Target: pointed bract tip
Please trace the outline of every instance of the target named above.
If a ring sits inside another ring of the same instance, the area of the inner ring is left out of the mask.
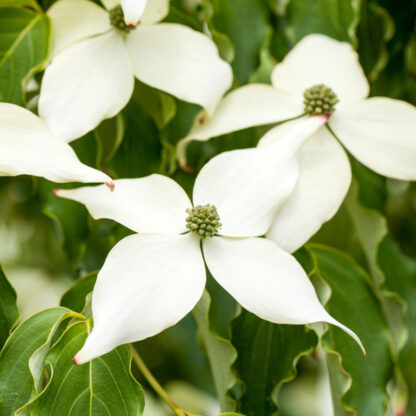
[[[363,354],[366,358],[367,354],[366,350],[365,348],[361,341],[358,337],[356,338],[354,337],[355,340],[359,346],[362,351]]]
[[[76,356],[72,359],[73,364],[79,366],[77,365],[81,365],[80,364],[77,359]]]
[[[190,167],[190,166],[185,163],[181,163],[180,166],[181,170],[186,173],[192,174],[195,173],[195,170]]]
[[[52,191],[55,196],[59,196],[59,193],[63,190],[61,189],[55,189]]]
[[[110,190],[112,192],[114,191],[115,185],[113,181],[109,181],[105,182],[105,184]]]

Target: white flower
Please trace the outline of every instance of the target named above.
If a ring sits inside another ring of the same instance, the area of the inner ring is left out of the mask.
[[[7,103],[0,103],[0,176],[15,176],[25,174],[43,177],[53,182],[105,182],[110,189],[114,187],[111,178],[102,172],[82,164],[71,147],[66,143],[54,136],[42,120],[31,112],[21,107]]]
[[[134,86],[134,77],[151,86],[167,92],[183,100],[198,104],[212,112],[218,101],[232,83],[232,68],[219,57],[215,44],[206,36],[183,25],[167,23],[155,24],[168,14],[169,0],[152,0],[148,2],[135,0],[125,0],[122,4],[125,9],[133,5],[131,10],[139,15],[142,6],[146,6],[137,26],[126,24],[117,0],[102,0],[108,11],[88,0],[58,0],[47,12],[53,23],[53,60],[44,73],[39,102],[39,113],[55,135],[67,141],[76,139],[97,126],[103,119],[113,117],[126,105],[132,94]]]
[[[94,218],[111,218],[139,233],[123,239],[111,250],[98,277],[92,300],[94,327],[84,346],[75,358],[75,363],[80,364],[106,353],[121,344],[141,340],[154,335],[176,323],[191,311],[202,295],[206,280],[205,263],[218,283],[244,307],[263,319],[277,323],[300,324],[325,321],[341,327],[359,342],[356,335],[329,315],[321,305],[305,272],[293,257],[268,239],[260,238],[267,231],[278,209],[290,194],[295,186],[298,171],[296,153],[303,140],[327,120],[323,117],[313,117],[303,121],[278,143],[264,148],[246,149],[222,153],[206,164],[197,177],[193,191],[193,204],[180,186],[170,178],[158,175],[137,179],[117,179],[114,193],[110,195],[100,186],[57,191],[57,195],[84,203]]]
[[[203,140],[252,126],[279,122],[311,113],[328,113],[328,123],[306,142],[300,151],[300,177],[295,191],[284,206],[268,235],[281,247],[291,252],[302,246],[320,227],[336,213],[345,196],[351,181],[350,165],[344,150],[331,133],[330,128],[339,140],[352,155],[375,172],[393,178],[408,180],[416,179],[416,108],[405,102],[388,98],[368,98],[369,86],[358,60],[358,56],[349,44],[336,41],[323,35],[314,34],[303,38],[272,72],[272,86],[257,84],[247,85],[228,94],[219,104],[213,117],[197,122],[187,138],[178,145],[178,157],[182,165],[186,163],[185,154],[186,144],[191,140]],[[269,143],[284,137],[288,122],[269,131],[260,144]],[[303,118],[299,118],[290,124],[299,123]]]

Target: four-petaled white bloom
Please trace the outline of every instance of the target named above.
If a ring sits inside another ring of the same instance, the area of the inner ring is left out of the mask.
[[[191,311],[202,295],[206,281],[205,263],[218,283],[244,307],[264,319],[275,323],[302,324],[324,321],[337,325],[360,342],[356,335],[329,315],[319,302],[313,287],[303,269],[294,258],[270,240],[260,237],[268,230],[280,207],[294,189],[298,174],[297,151],[303,141],[326,121],[326,116],[306,118],[286,134],[285,139],[267,147],[231,151],[220,154],[207,163],[197,176],[193,191],[193,204],[180,186],[170,178],[159,175],[152,175],[144,178],[116,180],[115,192],[110,194],[101,186],[56,191],[57,195],[84,203],[94,218],[111,218],[139,233],[123,239],[111,250],[98,276],[92,299],[94,327],[85,344],[74,360],[78,365],[110,351],[118,345],[145,339],[176,323]]]
[[[69,145],[53,135],[41,119],[26,109],[9,103],[0,103],[0,176],[15,176],[25,174],[43,177],[53,182],[105,182],[111,190],[114,186],[112,179],[104,173],[81,163],[73,150]]]
[[[345,151],[335,138],[330,129],[349,152],[361,162],[376,172],[388,177],[406,180],[416,180],[416,110],[414,106],[402,101],[382,97],[368,98],[369,86],[359,62],[357,54],[349,44],[336,41],[323,35],[313,34],[302,39],[274,69],[272,75],[272,85],[253,84],[242,87],[230,93],[221,101],[212,117],[203,116],[195,125],[188,136],[178,145],[178,157],[182,165],[186,165],[185,150],[189,140],[204,140],[248,127],[279,122],[308,114],[328,114],[329,120],[326,127],[322,128],[309,139],[300,150],[300,175],[295,191],[283,207],[267,235],[280,246],[291,252],[299,248],[328,220],[336,213],[346,194],[351,181],[350,165]],[[259,144],[264,145],[280,140],[292,125],[301,122],[302,117],[271,129]]]
[[[55,135],[68,142],[80,137],[97,126],[102,120],[116,115],[129,102],[134,86],[134,77],[151,86],[167,92],[183,100],[201,105],[211,114],[219,100],[232,83],[232,72],[229,64],[220,59],[216,46],[208,37],[183,25],[157,22],[164,18],[168,11],[169,0],[152,0],[148,2],[136,0],[126,0],[122,2],[123,6],[141,14],[141,7],[145,7],[138,25],[126,25],[118,0],[102,0],[107,10],[88,0],[58,0],[47,12],[53,23],[53,59],[44,74],[39,101],[39,114]]]

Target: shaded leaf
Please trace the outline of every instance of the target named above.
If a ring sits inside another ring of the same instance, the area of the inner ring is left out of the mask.
[[[0,354],[0,415],[11,415],[15,411],[32,399],[38,390],[40,385],[43,367],[43,361],[56,330],[61,322],[72,313],[66,308],[51,308],[36,314],[26,320],[17,327],[8,339]]]
[[[158,127],[160,129],[161,129],[172,120],[176,112],[176,106],[174,98],[166,93],[162,92],[136,80],[133,99],[142,106],[143,110],[151,117]]]
[[[374,81],[387,64],[389,55],[385,44],[393,37],[395,28],[394,22],[387,11],[383,8],[373,3],[368,3],[366,0],[361,11],[361,20],[358,28],[359,46],[358,50],[361,64],[366,74],[370,81]]]
[[[380,245],[388,235],[387,220],[383,214],[385,201],[385,181],[378,175],[361,165],[354,164],[354,172],[357,179],[353,181],[345,202],[353,228],[364,254],[370,275],[375,284],[374,291],[380,299],[384,314],[390,330],[393,335],[394,351],[396,356],[405,342],[407,329],[406,309],[400,296],[393,290],[385,285],[386,278],[384,272],[380,267],[378,259]],[[399,281],[402,276],[398,276]]]
[[[259,65],[260,61],[260,52],[266,36],[271,30],[269,22],[269,11],[267,4],[264,0],[241,0],[237,2],[234,0],[214,0],[215,13],[213,18],[212,23],[216,31],[223,33],[230,39],[235,48],[234,59],[232,63],[233,71],[240,84],[245,84]]]
[[[379,268],[377,261],[378,246],[388,233],[386,218],[376,210],[367,208],[360,203],[358,194],[359,190],[357,182],[353,181],[345,202],[350,217],[359,241],[362,247],[368,263],[370,270],[374,277],[375,281],[378,285],[382,284],[384,278]]]
[[[227,394],[229,389],[236,383],[236,379],[231,370],[231,367],[236,358],[236,352],[231,343],[227,340],[215,334],[211,331],[209,319],[209,313],[211,301],[210,296],[206,290],[193,312],[194,316],[198,326],[198,333],[206,350],[210,364],[220,406],[223,411],[230,411],[234,410],[235,405],[233,400]]]
[[[61,299],[60,305],[67,308],[79,313],[83,313],[85,309],[86,305],[86,298],[88,294],[92,292],[95,284],[98,272],[93,272],[79,279],[65,292]]]
[[[103,120],[98,127],[93,131],[98,144],[97,148],[98,157],[97,166],[101,168],[102,166],[111,161],[111,160],[124,139],[125,129],[125,122],[121,112],[118,115],[110,119]]]
[[[156,124],[139,103],[133,99],[123,111],[125,122],[125,134],[122,142],[108,166],[108,168],[115,172],[118,177],[123,178],[131,178],[145,176],[158,171],[161,163],[161,146],[158,129]]]
[[[273,38],[271,37],[272,33],[271,33],[266,37],[260,52],[259,57],[260,61],[259,65],[255,72],[250,76],[249,82],[256,83],[266,83],[266,84],[271,82],[271,75],[272,71],[277,63],[277,60],[271,55],[270,49]]]
[[[238,352],[238,357],[233,367],[236,371],[239,379],[243,382],[245,387],[243,396],[239,401],[238,409],[247,416],[269,416],[277,414],[278,407],[275,398],[278,388],[284,383],[293,379],[296,374],[295,364],[301,356],[312,352],[318,341],[316,334],[303,326],[287,325],[277,325],[263,320],[244,310],[239,317],[233,322],[232,333],[232,342]]]
[[[378,262],[385,276],[385,289],[397,294],[406,302],[406,312],[407,338],[403,347],[400,352],[398,363],[399,367],[403,374],[408,385],[408,395],[409,401],[407,414],[412,415],[416,410],[416,379],[414,370],[416,362],[416,262],[402,253],[399,246],[389,237],[382,242],[379,248],[378,257]]]
[[[51,377],[46,388],[27,408],[32,416],[42,415],[93,416],[103,415],[126,416],[141,416],[144,406],[144,395],[140,386],[131,374],[131,352],[128,346],[122,346],[103,356],[81,366],[75,366],[72,362],[72,358],[82,346],[89,332],[89,325],[87,321],[82,321],[74,324],[68,328],[46,357],[46,361],[51,367]]]
[[[1,101],[10,102],[21,105],[24,101],[24,85],[35,72],[41,69],[48,57],[49,52],[50,34],[51,28],[49,19],[44,13],[37,13],[28,9],[12,8],[5,8],[1,10],[0,19],[0,97]]]
[[[7,7],[29,7],[40,11],[41,9],[38,4],[36,0],[0,0],[0,8]]]
[[[292,42],[296,42],[306,35],[313,33],[319,33],[327,35],[338,40],[356,44],[356,29],[359,22],[361,1],[351,0],[290,0],[286,10],[286,16],[287,20],[286,33]]]
[[[8,280],[0,263],[0,333],[0,348],[3,346],[10,333],[11,330],[16,323],[19,317],[18,309],[16,303],[16,293],[14,289]]]
[[[73,201],[62,199],[52,194],[57,185],[39,178],[39,191],[41,196],[42,208],[43,213],[53,220],[56,227],[59,239],[64,252],[68,260],[73,266],[77,266],[84,254],[86,246],[86,241],[89,235],[88,220],[88,213],[84,206]],[[73,184],[59,184],[59,188],[74,188]]]
[[[339,361],[334,368],[334,359],[329,360],[330,373],[337,374],[344,371],[351,379],[351,383],[341,390],[332,384],[331,388],[334,403],[342,402],[344,409],[355,411],[357,415],[376,416],[384,414],[388,399],[386,388],[388,382],[392,376],[393,366],[391,352],[391,340],[389,332],[384,321],[380,302],[373,292],[369,283],[369,277],[352,259],[341,252],[324,246],[314,245],[308,245],[308,250],[316,261],[315,277],[319,277],[329,286],[331,293],[326,309],[336,319],[357,333],[367,351],[366,357],[354,340],[340,329],[334,326],[330,326],[323,339],[324,346],[327,351],[338,355]],[[331,383],[333,383],[343,377],[331,377]]]
[[[239,413],[229,412],[225,413],[222,413],[217,416],[245,416]]]

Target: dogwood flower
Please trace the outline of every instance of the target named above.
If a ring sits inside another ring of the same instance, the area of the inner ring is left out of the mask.
[[[205,264],[219,284],[243,306],[263,319],[276,323],[301,324],[324,321],[337,325],[360,342],[356,335],[329,315],[319,302],[313,287],[303,269],[294,258],[271,241],[260,237],[267,231],[279,208],[293,190],[297,179],[297,149],[304,139],[326,121],[326,117],[315,117],[303,121],[278,143],[266,147],[225,152],[215,157],[203,167],[196,179],[193,191],[193,204],[182,188],[170,178],[155,174],[144,178],[116,180],[115,192],[109,196],[101,186],[56,191],[57,195],[83,203],[94,218],[111,218],[138,233],[124,238],[110,252],[98,276],[92,299],[94,326],[83,347],[74,358],[75,364],[81,364],[110,351],[118,345],[141,340],[154,335],[177,322],[193,309],[203,293],[206,279]]]
[[[305,117],[317,114],[326,114],[329,122],[309,139],[300,150],[300,177],[296,189],[281,211],[268,234],[280,247],[292,252],[300,247],[328,220],[337,212],[348,190],[351,180],[350,165],[346,154],[339,142],[362,163],[381,175],[402,180],[416,180],[416,108],[404,101],[380,97],[368,98],[369,86],[358,59],[358,55],[349,44],[337,41],[323,35],[313,34],[302,39],[272,71],[272,85],[251,84],[233,91],[222,100],[211,118],[204,115],[197,120],[189,135],[178,145],[178,157],[181,164],[186,165],[186,144],[192,140],[203,140],[253,126],[274,123],[296,118],[289,125],[284,124],[271,129],[260,144],[267,144],[285,136],[286,129],[302,121],[301,114]]]
[[[216,46],[208,37],[183,25],[167,23],[158,23],[168,12],[169,0],[126,0],[121,3],[124,9],[129,8],[127,24],[118,0],[102,0],[107,10],[88,0],[59,0],[47,11],[53,25],[53,60],[46,69],[41,87],[39,103],[39,113],[54,134],[66,141],[74,140],[97,126],[103,119],[113,117],[126,105],[132,95],[135,77],[144,83],[167,92],[183,100],[198,104],[211,113],[224,92],[231,86],[232,72],[229,64],[220,59]],[[140,15],[139,25],[131,23]]]
[[[111,190],[114,186],[112,179],[107,175],[80,162],[72,148],[66,143],[54,136],[42,120],[31,112],[21,107],[7,103],[0,103],[0,176],[15,176],[25,174],[43,177],[53,182],[105,182]]]

